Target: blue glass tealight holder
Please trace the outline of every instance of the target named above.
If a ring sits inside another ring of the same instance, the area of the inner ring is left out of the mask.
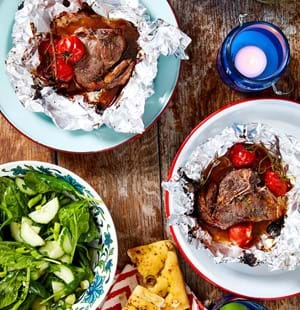
[[[280,29],[276,26],[270,23],[263,21],[246,22],[241,24],[230,32],[225,39],[219,51],[217,59],[217,66],[220,76],[225,84],[237,91],[249,93],[261,91],[273,86],[275,93],[284,94],[276,89],[276,84],[287,68],[290,60],[290,50],[288,40]],[[256,66],[260,67],[256,75],[254,67]]]

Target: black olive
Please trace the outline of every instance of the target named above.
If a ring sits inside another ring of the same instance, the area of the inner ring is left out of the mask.
[[[242,262],[252,267],[256,265],[257,261],[257,259],[254,254],[250,253],[245,253],[244,251],[244,255],[242,259]]]
[[[70,1],[68,0],[63,0],[63,4],[65,7],[69,7],[70,5]]]
[[[151,287],[155,286],[156,282],[157,282],[155,276],[149,275],[148,275],[145,280],[145,283],[147,287]]]
[[[272,237],[276,237],[280,235],[282,229],[284,224],[284,218],[278,219],[280,220],[275,221],[268,225],[267,229],[267,233],[271,235]]]

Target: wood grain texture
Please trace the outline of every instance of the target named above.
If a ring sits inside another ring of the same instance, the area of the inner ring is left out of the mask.
[[[13,126],[8,123],[2,115],[0,115],[0,127],[1,131],[0,140],[0,163],[4,163],[12,161],[25,160],[36,160],[55,163],[54,154],[55,153],[50,150],[31,141],[18,132]]]
[[[17,160],[30,159],[54,162],[75,172],[92,185],[101,196],[110,210],[117,229],[119,244],[119,268],[128,261],[127,248],[156,241],[168,236],[168,230],[163,215],[163,197],[160,185],[162,180],[166,180],[168,170],[180,144],[196,124],[211,113],[227,103],[246,97],[226,87],[219,79],[215,65],[216,54],[227,33],[236,25],[239,13],[245,12],[249,14],[249,19],[261,19],[275,23],[284,31],[290,41],[292,56],[290,71],[295,81],[295,89],[289,98],[300,99],[300,2],[296,0],[279,1],[273,5],[263,5],[254,0],[169,0],[177,16],[181,29],[190,35],[193,41],[189,49],[190,61],[183,62],[179,82],[169,108],[162,117],[158,125],[154,126],[141,137],[108,153],[84,155],[57,154],[33,143],[15,130],[1,117],[0,153],[2,162]],[[202,301],[216,299],[225,293],[202,279],[181,258],[181,264],[187,282]],[[264,302],[269,310],[300,310],[300,297],[286,300]],[[271,91],[266,91],[253,97],[275,97]]]
[[[155,126],[140,138],[111,152],[101,154],[89,155],[74,155],[58,154],[58,160],[59,164],[73,171],[78,174],[89,182],[101,196],[111,212],[113,219],[117,229],[119,245],[119,265],[121,268],[128,259],[126,253],[128,248],[162,239],[163,233],[160,192],[160,180],[159,159],[157,137],[157,127]]]
[[[278,25],[288,37],[292,52],[292,60],[290,66],[290,70],[295,82],[295,90],[288,98],[299,99],[300,80],[300,49],[299,45],[300,31],[300,1],[281,1],[274,5],[264,5],[252,0],[247,1],[215,0],[193,0],[189,1],[179,0],[169,0],[178,18],[179,24],[182,30],[189,34],[193,41],[189,49],[190,61],[183,62],[179,82],[170,107],[160,120],[159,127],[160,158],[162,179],[166,180],[169,168],[178,148],[193,127],[212,112],[224,105],[233,101],[249,97],[231,90],[221,82],[216,69],[215,63],[217,52],[222,42],[230,30],[237,25],[237,18],[240,13],[249,13],[249,20],[265,20]],[[225,293],[198,277],[189,265],[182,261],[182,266],[188,283],[202,300],[208,299],[213,300],[225,294]],[[264,303],[267,308],[271,310],[288,309],[293,310],[300,309],[300,297],[287,300],[269,301]],[[268,90],[251,97],[275,97],[272,91]],[[167,226],[165,232],[169,236]]]

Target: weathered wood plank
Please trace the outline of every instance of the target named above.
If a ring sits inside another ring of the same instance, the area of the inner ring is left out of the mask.
[[[281,1],[274,5],[263,5],[254,0],[189,0],[169,0],[178,16],[180,27],[192,37],[193,43],[189,50],[191,60],[183,64],[179,84],[171,103],[171,107],[162,117],[159,127],[155,126],[142,137],[109,153],[88,155],[74,155],[58,153],[58,163],[83,177],[98,191],[108,206],[115,222],[119,239],[119,264],[121,268],[128,259],[126,253],[128,248],[162,239],[164,235],[160,182],[166,179],[168,169],[178,148],[186,136],[197,123],[212,112],[229,102],[246,97],[227,88],[219,79],[215,66],[216,53],[222,41],[231,28],[236,25],[238,14],[244,12],[249,13],[249,19],[264,19],[275,23],[280,26],[289,38],[293,57],[290,68],[296,83],[295,91],[289,98],[298,99],[300,92],[300,47],[299,43],[300,23],[300,5],[297,0]],[[1,115],[1,127],[0,146],[1,162],[28,159],[56,162],[55,153],[37,145],[21,135],[6,122]],[[215,299],[225,293],[200,278],[182,259],[181,259],[186,280],[202,301],[208,299]],[[299,310],[300,297],[291,299],[264,303],[271,310]],[[274,96],[269,90],[257,96]]]
[[[150,242],[156,241],[162,239],[163,235],[162,217],[161,212],[159,158],[158,153],[157,132],[157,128],[155,125],[150,131],[146,132],[142,138],[139,138],[111,152],[101,154],[87,155],[79,155],[58,154],[58,161],[59,164],[77,173],[91,184],[101,196],[111,212],[117,230],[119,242],[119,265],[121,268],[128,259],[126,253],[128,248]]]
[[[293,57],[290,68],[292,75],[295,80],[295,91],[290,95],[290,99],[297,99],[299,95],[299,67],[300,51],[299,44],[300,22],[300,7],[298,1],[280,1],[274,5],[263,5],[254,0],[242,1],[218,0],[189,1],[177,0],[170,0],[178,19],[181,28],[192,37],[193,41],[189,50],[190,60],[182,63],[182,70],[178,85],[170,107],[161,119],[159,125],[160,155],[162,180],[166,179],[168,170],[179,146],[195,125],[205,117],[227,103],[248,97],[231,90],[222,83],[218,76],[215,64],[217,52],[226,35],[237,23],[238,13],[249,13],[248,21],[260,19],[272,22],[281,27],[289,39]],[[182,262],[186,280],[202,300],[209,299],[214,299],[225,293],[198,277],[192,269],[186,263]],[[300,297],[287,300],[264,302],[268,309],[299,309]],[[275,96],[270,90],[251,97]]]
[[[54,162],[54,152],[31,141],[18,132],[12,125],[11,126],[1,114],[0,116],[0,129],[1,127],[0,144],[1,147],[0,152],[0,162],[3,163],[12,161],[25,160],[36,160],[50,162]]]

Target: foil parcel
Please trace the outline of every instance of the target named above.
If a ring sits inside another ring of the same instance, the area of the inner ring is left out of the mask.
[[[134,133],[140,133],[144,132],[143,115],[146,101],[154,92],[153,82],[157,74],[157,67],[159,55],[174,55],[180,59],[188,59],[185,50],[191,41],[189,37],[182,32],[175,26],[171,25],[160,19],[152,21],[146,11],[145,7],[137,0],[90,0],[86,1],[97,14],[110,18],[121,18],[130,21],[137,27],[139,34],[138,43],[141,49],[140,56],[131,78],[115,102],[105,110],[102,115],[96,112],[95,106],[87,103],[82,95],[78,95],[71,99],[58,94],[52,87],[43,87],[39,96],[35,96],[36,90],[31,72],[39,65],[38,46],[38,41],[33,39],[35,35],[49,32],[50,24],[54,17],[63,12],[77,12],[82,6],[82,1],[78,0],[68,1],[67,7],[64,0],[25,0],[22,8],[16,12],[14,25],[12,34],[14,47],[9,52],[6,63],[7,73],[19,99],[26,109],[35,112],[42,112],[50,116],[58,127],[67,130],[75,130],[80,129],[88,131],[98,128],[104,124],[119,132]],[[97,96],[97,93],[90,94],[90,96]]]
[[[173,176],[168,182],[163,182],[163,188],[170,193],[169,199],[172,201],[172,210],[169,220],[169,225],[178,225],[185,236],[187,241],[193,246],[205,249],[208,248],[210,254],[217,263],[237,262],[245,262],[245,257],[251,259],[251,265],[265,264],[270,271],[277,270],[294,270],[300,263],[300,146],[300,142],[294,137],[277,131],[268,125],[252,123],[250,124],[235,124],[230,127],[226,127],[222,132],[199,145],[191,154],[184,165]],[[194,209],[194,200],[195,196],[193,191],[187,190],[188,183],[186,177],[195,182],[200,182],[201,178],[201,174],[212,160],[225,154],[229,148],[237,142],[262,143],[271,151],[279,141],[280,152],[284,166],[285,164],[288,168],[287,175],[291,181],[293,186],[291,190],[287,193],[288,201],[287,212],[284,220],[284,224],[279,236],[275,237],[265,234],[261,235],[259,242],[247,249],[242,249],[237,246],[224,244],[215,242],[207,231],[202,228],[198,223],[197,218],[193,217]]]

